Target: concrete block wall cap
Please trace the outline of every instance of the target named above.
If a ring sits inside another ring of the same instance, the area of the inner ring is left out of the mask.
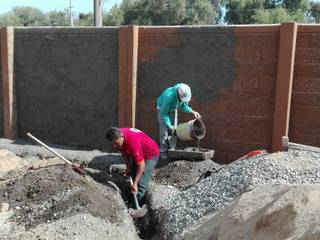
[[[305,33],[319,33],[320,31],[320,24],[298,24],[298,30],[296,30],[300,33],[302,32]]]
[[[278,23],[276,24],[249,24],[251,25],[247,24],[243,24],[227,25],[233,27],[238,27],[242,28],[244,27],[249,28],[264,27],[271,27],[280,26],[282,25]]]
[[[77,34],[78,33],[86,33],[90,34],[94,33],[109,34],[114,34],[118,33],[119,29],[119,27],[98,27],[100,28],[94,27],[14,27],[15,32],[18,33],[64,33],[68,34],[73,33]]]

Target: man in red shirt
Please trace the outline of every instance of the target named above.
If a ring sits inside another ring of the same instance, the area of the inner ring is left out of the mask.
[[[133,185],[131,186],[131,190],[136,193],[139,201],[144,195],[146,190],[153,171],[158,161],[159,157],[159,148],[156,142],[150,138],[147,134],[137,129],[133,128],[122,128],[110,127],[106,132],[106,139],[112,142],[113,147],[121,152],[123,158],[126,164],[126,174],[132,174],[133,180]]]

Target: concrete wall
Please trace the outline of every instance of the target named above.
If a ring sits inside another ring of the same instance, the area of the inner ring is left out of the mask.
[[[106,144],[104,137],[104,132],[107,127],[118,124],[118,28],[75,28],[71,29],[55,28],[15,28],[15,66],[16,90],[18,105],[18,126],[19,136],[23,138],[28,130],[41,139],[53,142],[69,143],[100,148],[105,148]]]
[[[200,142],[200,147],[216,149],[215,161],[224,163],[234,160],[249,151],[261,148],[269,150],[273,147],[272,134],[277,131],[273,123],[274,119],[281,119],[274,109],[277,82],[282,81],[280,58],[287,64],[289,59],[283,57],[279,48],[280,34],[283,25],[251,25],[253,26],[159,27],[87,28],[15,28],[14,44],[15,48],[14,67],[16,90],[19,137],[25,137],[27,130],[45,141],[96,147],[104,150],[111,146],[104,140],[104,132],[107,127],[124,122],[134,125],[158,140],[158,129],[156,115],[156,99],[164,89],[182,81],[192,87],[193,95],[191,106],[202,114],[207,130],[206,138]],[[291,115],[289,129],[289,141],[320,146],[320,40],[320,25],[299,25],[298,31],[291,103]],[[191,114],[179,113],[180,123],[185,122],[193,118]],[[0,108],[0,134],[3,135],[3,108]],[[179,146],[196,145],[194,141]],[[2,105],[2,84],[0,84],[0,97]],[[0,82],[3,76],[0,67]],[[119,107],[119,98],[124,106]],[[135,68],[138,64],[137,79]],[[119,38],[124,40],[119,45]],[[128,112],[128,105],[132,111]]]
[[[139,49],[137,103],[137,127],[150,133],[153,137],[157,138],[158,134],[155,103],[158,96],[164,89],[176,83],[183,82],[189,84],[193,91],[191,106],[202,114],[207,130],[207,135],[200,145],[202,147],[216,149],[216,161],[230,161],[251,150],[262,148],[270,149],[272,133],[272,126],[274,99],[274,92],[277,69],[279,34],[279,26],[271,26],[269,27],[248,27],[244,28],[222,27],[202,27],[156,28],[147,27],[139,29]],[[181,114],[180,123],[193,119],[191,114]]]
[[[290,121],[289,136],[290,141],[304,144],[308,144],[320,147],[320,25],[301,25],[298,27],[295,66],[292,95],[292,104]]]

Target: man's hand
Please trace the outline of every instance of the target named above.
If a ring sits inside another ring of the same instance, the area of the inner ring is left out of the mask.
[[[168,135],[175,135],[176,130],[173,128],[168,128]]]
[[[202,117],[201,116],[198,112],[194,111],[192,112],[194,116],[194,117],[198,119]]]
[[[135,183],[131,185],[131,191],[135,193],[139,192],[138,191],[137,183],[136,185]]]

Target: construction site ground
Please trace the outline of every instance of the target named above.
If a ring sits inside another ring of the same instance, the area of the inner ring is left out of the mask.
[[[160,162],[153,175],[146,197],[146,205],[142,207],[149,211],[141,216],[134,209],[128,209],[127,202],[130,193],[128,180],[123,175],[125,169],[119,154],[101,152],[97,150],[77,150],[58,145],[52,146],[61,154],[70,160],[81,164],[87,171],[87,177],[81,176],[45,149],[22,140],[14,141],[0,138],[0,239],[147,239],[214,239],[218,240],[231,239],[320,239],[320,206],[318,202],[320,194],[320,156],[316,153],[300,151],[281,152],[272,154],[263,154],[236,161],[231,164],[222,166],[211,160],[197,161],[175,160],[171,159]]]

